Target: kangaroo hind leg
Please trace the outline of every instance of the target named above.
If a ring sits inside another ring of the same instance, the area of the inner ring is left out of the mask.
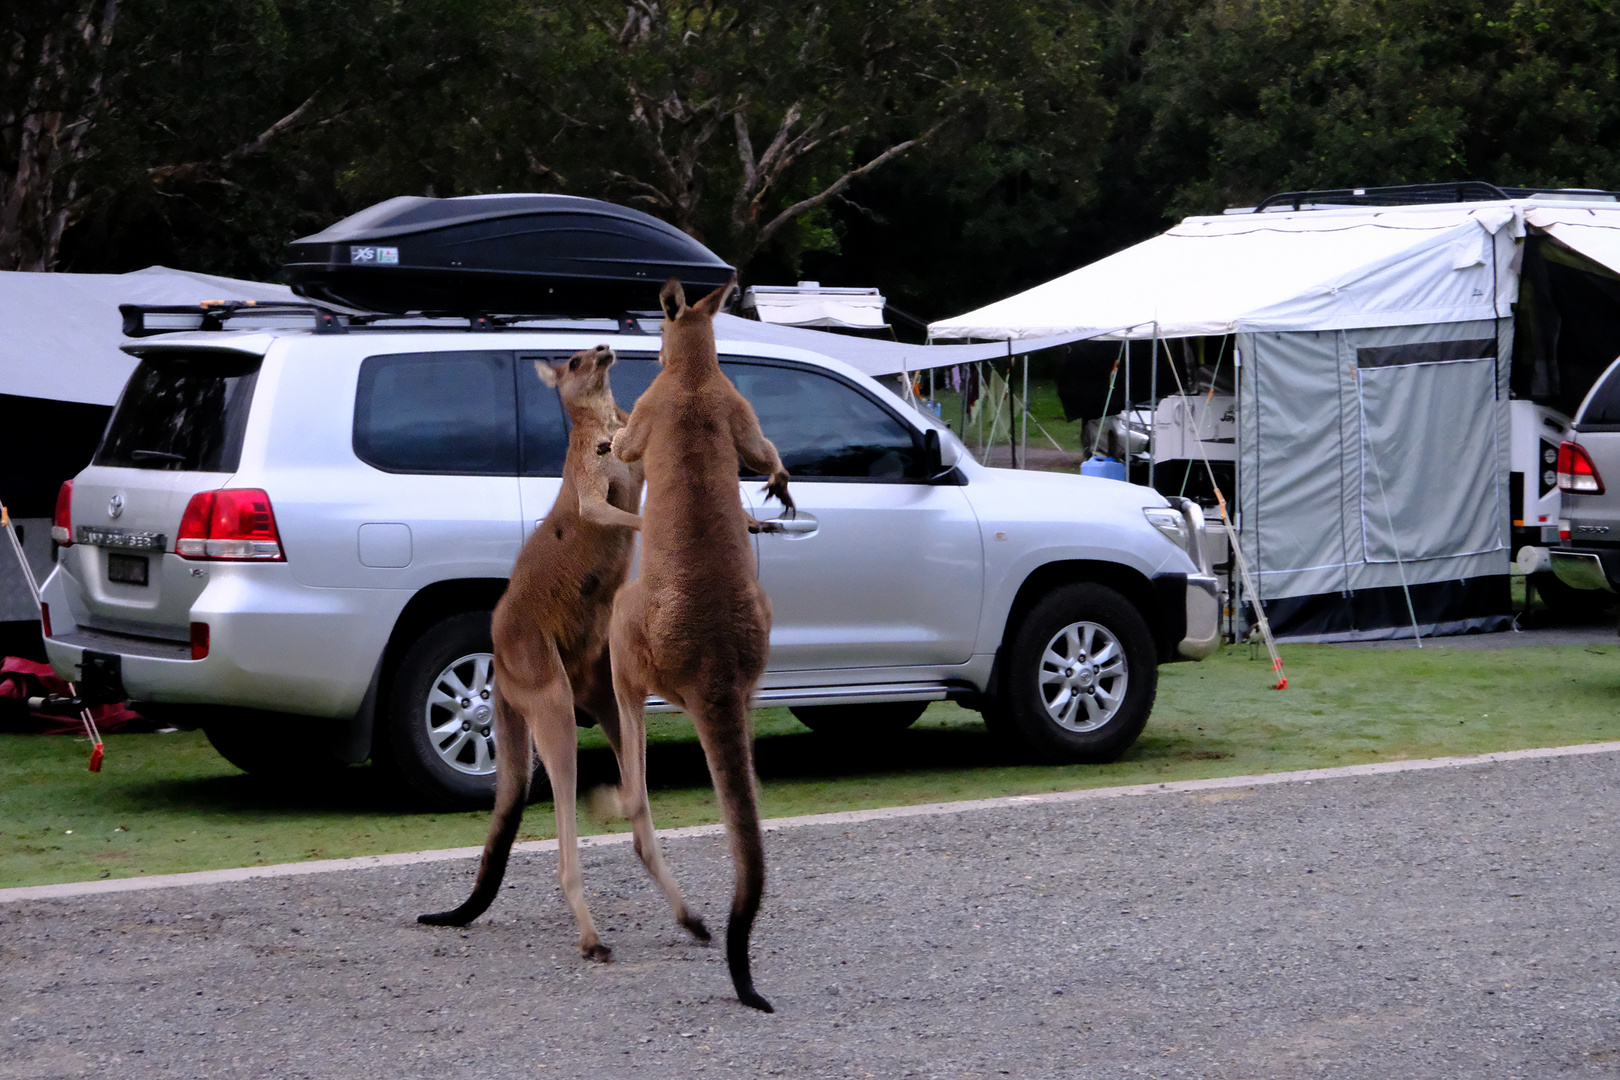
[[[494,690],[495,725],[497,753],[497,786],[493,818],[471,896],[461,906],[449,911],[419,915],[418,922],[429,925],[465,926],[485,912],[499,891],[508,862],[510,850],[520,827],[532,780],[532,761],[529,732],[521,715],[502,696],[503,680],[497,677]]]
[[[552,785],[558,844],[558,870],[562,890],[578,924],[580,952],[587,959],[604,962],[611,959],[611,949],[602,943],[584,898],[578,840],[576,807],[578,763],[577,727],[574,716],[575,696],[554,642],[547,642],[549,653],[545,667],[549,676],[540,684],[524,690],[525,712],[530,718],[534,743]]]
[[[646,653],[639,612],[640,590],[633,585],[621,591],[615,603],[611,657],[611,680],[617,708],[616,723],[603,725],[605,731],[617,730],[617,740],[610,738],[619,764],[620,782],[615,798],[621,813],[630,819],[635,851],[651,877],[663,891],[678,923],[701,942],[710,941],[710,934],[701,918],[691,911],[677,882],[663,859],[652,822],[647,785],[647,761],[645,703],[648,690],[645,660]]]

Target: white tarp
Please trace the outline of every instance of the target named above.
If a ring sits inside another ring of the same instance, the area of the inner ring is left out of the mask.
[[[1608,208],[1537,207],[1524,214],[1527,223],[1543,230],[1561,244],[1612,270],[1620,272],[1620,205],[1612,205]]]
[[[0,394],[109,406],[116,401],[137,361],[119,349],[128,340],[121,332],[120,304],[169,305],[194,304],[210,300],[255,300],[263,302],[301,302],[287,287],[156,267],[119,275],[0,272],[0,325],[5,328],[0,350]]]
[[[1095,335],[1069,333],[1010,342],[1000,341],[970,345],[918,345],[836,334],[806,328],[779,326],[721,313],[715,320],[716,334],[723,352],[730,342],[756,341],[806,350],[835,358],[870,376],[877,377],[977,362],[1037,351]]]
[[[1509,270],[1523,223],[1523,202],[1369,209],[1364,207],[1188,218],[1168,232],[1034,288],[966,314],[930,324],[931,339],[1015,339],[1061,335],[1143,339],[1268,331],[1327,330],[1491,319],[1507,315],[1517,296],[1517,275]]]

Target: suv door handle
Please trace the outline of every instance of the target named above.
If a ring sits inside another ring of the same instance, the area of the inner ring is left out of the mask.
[[[768,529],[761,529],[763,535],[809,536],[818,531],[819,523],[813,515],[801,510],[794,517],[769,519],[761,522]]]

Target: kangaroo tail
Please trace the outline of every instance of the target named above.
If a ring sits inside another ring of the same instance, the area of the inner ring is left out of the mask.
[[[764,851],[754,787],[751,732],[746,701],[740,699],[721,709],[716,709],[700,729],[719,801],[728,827],[735,870],[734,896],[726,934],[728,967],[739,999],[744,1005],[769,1013],[774,1011],[770,1003],[754,989],[748,948],[752,927],[761,904],[765,879]]]
[[[508,862],[511,849],[521,824],[532,779],[533,758],[529,748],[529,735],[522,719],[503,698],[497,681],[494,692],[497,740],[497,786],[493,818],[472,893],[464,903],[450,911],[418,915],[418,922],[429,925],[465,926],[485,912],[498,894]]]

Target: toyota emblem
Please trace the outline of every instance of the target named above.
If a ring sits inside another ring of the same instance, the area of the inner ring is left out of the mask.
[[[109,501],[107,509],[109,517],[115,519],[121,516],[124,505],[124,499],[122,494],[114,494]]]

